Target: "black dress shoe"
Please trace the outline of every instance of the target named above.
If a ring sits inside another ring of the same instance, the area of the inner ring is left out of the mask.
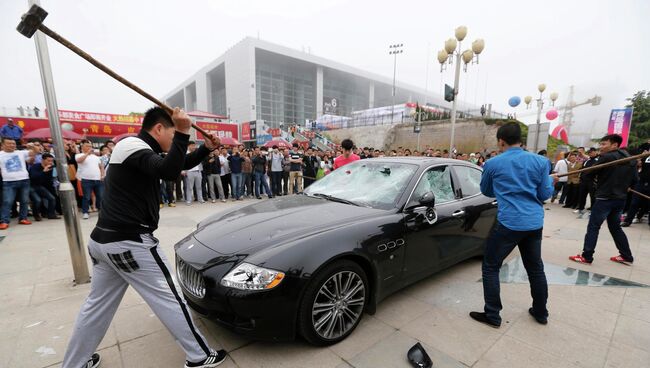
[[[500,327],[500,323],[495,323],[488,320],[485,313],[479,312],[470,312],[470,317],[475,320],[479,322],[487,325],[493,328],[498,328]]]
[[[529,309],[529,314],[539,323],[543,325],[546,325],[548,322],[547,317],[542,318],[535,315],[532,307],[530,308]]]

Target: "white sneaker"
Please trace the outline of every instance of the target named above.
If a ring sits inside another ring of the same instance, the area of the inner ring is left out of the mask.
[[[212,198],[211,203],[216,203],[216,201],[217,200],[213,199]]]
[[[88,213],[84,213],[83,215],[83,219],[89,219],[89,214]]]

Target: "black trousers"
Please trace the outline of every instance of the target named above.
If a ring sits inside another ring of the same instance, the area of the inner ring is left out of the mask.
[[[595,200],[595,196],[594,186],[585,182],[581,182],[578,189],[578,210],[585,210],[587,195],[590,199],[590,206],[594,204]]]
[[[230,189],[231,179],[231,175],[229,174],[225,174],[227,175],[223,175],[219,178],[221,178],[222,185],[224,192],[224,198],[226,198],[226,200],[229,196],[229,193],[231,193]]]

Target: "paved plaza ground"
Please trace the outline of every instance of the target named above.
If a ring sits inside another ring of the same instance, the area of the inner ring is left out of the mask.
[[[430,277],[392,296],[380,304],[375,316],[365,315],[360,325],[348,339],[334,346],[319,348],[310,346],[301,340],[289,343],[254,342],[236,335],[209,321],[196,317],[197,324],[214,347],[222,347],[230,351],[230,357],[222,366],[227,368],[286,367],[409,367],[405,352],[418,341],[423,344],[437,367],[650,367],[650,288],[550,284],[549,289],[549,325],[538,325],[527,313],[531,302],[528,285],[523,283],[502,283],[503,323],[501,329],[491,329],[468,318],[469,311],[483,309],[480,260],[473,259]],[[0,233],[0,309],[0,367],[55,367],[60,366],[76,315],[89,290],[89,284],[73,287],[68,247],[62,220],[45,221],[29,226],[13,226]],[[556,204],[549,206],[544,231],[543,254],[547,266],[569,267],[650,285],[650,231],[647,224],[636,224],[626,230],[637,262],[631,267],[613,263],[607,260],[617,252],[605,226],[600,238],[593,266],[571,263],[567,257],[580,251],[587,221]],[[129,289],[99,349],[106,368],[182,367],[185,355],[139,295]],[[238,204],[229,202],[162,209],[160,227],[156,234],[169,259],[173,260],[173,245],[196,227],[197,222],[213,213]],[[81,222],[86,240],[96,220],[96,214]],[[598,276],[579,273],[595,282],[602,279]],[[519,254],[515,250],[508,260],[514,260]]]

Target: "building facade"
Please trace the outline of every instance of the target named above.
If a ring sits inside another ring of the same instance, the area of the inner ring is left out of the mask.
[[[305,120],[315,120],[324,115],[351,116],[354,111],[393,105],[392,79],[338,63],[324,58],[250,37],[245,38],[162,98],[169,105],[182,107],[188,110],[197,110],[228,116],[232,121],[241,122],[264,119],[269,125],[283,124],[305,124]],[[434,92],[397,82],[395,104],[414,102],[449,108],[451,104]]]

